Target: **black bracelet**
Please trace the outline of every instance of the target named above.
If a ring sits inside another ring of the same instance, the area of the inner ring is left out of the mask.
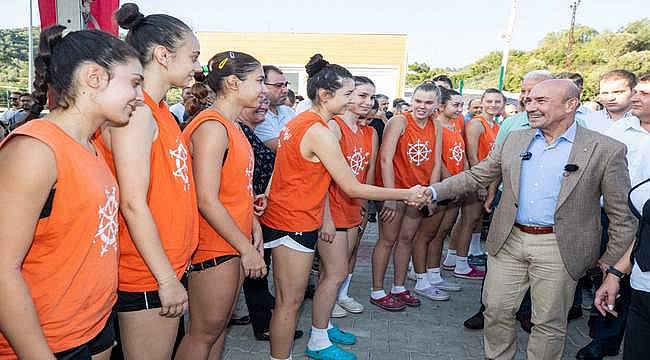
[[[619,279],[623,279],[624,278],[626,274],[620,271],[613,266],[610,265],[606,271],[606,273],[611,274],[619,278]]]

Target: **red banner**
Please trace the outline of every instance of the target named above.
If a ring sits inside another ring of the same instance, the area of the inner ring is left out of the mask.
[[[118,35],[118,26],[113,17],[113,14],[117,9],[119,5],[119,0],[93,0],[91,3],[91,17],[94,19],[101,30],[108,32],[114,35]],[[57,23],[57,13],[56,8],[57,4],[57,0],[43,0],[39,0],[39,7],[41,23],[41,28],[45,28],[53,24]],[[92,20],[87,23],[87,28],[92,29],[96,28],[95,24]],[[62,2],[67,0],[58,0]]]

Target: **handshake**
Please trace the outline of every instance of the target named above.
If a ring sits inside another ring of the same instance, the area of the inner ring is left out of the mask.
[[[433,196],[432,190],[428,187],[424,187],[420,185],[415,185],[409,189],[409,193],[407,199],[403,201],[408,205],[413,206],[422,207],[428,205],[432,203],[432,194]]]

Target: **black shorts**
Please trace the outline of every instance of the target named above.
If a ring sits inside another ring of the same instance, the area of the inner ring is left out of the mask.
[[[113,347],[116,343],[115,323],[116,313],[112,311],[103,330],[94,338],[87,343],[68,350],[53,354],[59,360],[90,360],[92,355],[95,355],[103,352]]]
[[[118,290],[118,298],[114,308],[114,312],[129,312],[153,309],[161,308],[162,307],[158,291],[157,290],[144,292],[127,292]],[[180,280],[184,287],[187,288],[187,275],[185,274]]]
[[[265,248],[273,248],[281,245],[285,245],[296,250],[302,251],[293,247],[289,244],[278,244],[277,240],[287,237],[291,239],[293,243],[296,243],[312,252],[315,250],[318,237],[318,230],[316,230],[305,232],[291,232],[274,229],[262,224],[262,229]]]
[[[231,255],[225,255],[216,257],[199,263],[195,263],[190,266],[190,272],[195,271],[200,271],[208,269],[219,265],[231,259],[240,257],[240,255],[229,254]]]

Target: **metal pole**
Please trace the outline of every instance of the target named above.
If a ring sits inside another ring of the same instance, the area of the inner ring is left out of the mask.
[[[32,32],[33,22],[33,0],[29,0],[29,17],[28,40],[28,90],[31,94],[33,85],[33,66],[34,62],[33,55],[33,36]]]
[[[511,44],[512,36],[514,25],[516,18],[516,14],[518,6],[518,0],[513,0],[512,5],[507,32],[504,36],[504,47],[502,55],[502,59],[499,71],[498,87],[499,91],[503,89],[505,78],[508,60]]]

